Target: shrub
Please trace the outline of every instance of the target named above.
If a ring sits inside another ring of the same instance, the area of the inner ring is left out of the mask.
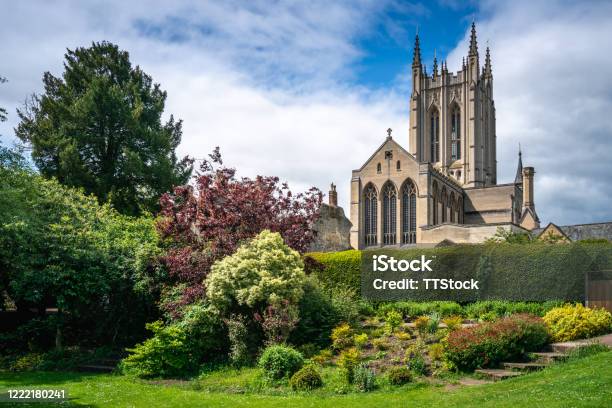
[[[459,329],[449,333],[445,341],[445,356],[448,361],[460,370],[471,370],[475,368],[495,365],[503,360],[517,358],[529,351],[536,351],[540,349],[548,342],[549,336],[546,326],[541,318],[535,316],[519,314],[500,319],[494,322],[484,323],[478,326]]]
[[[390,332],[394,332],[395,330],[402,322],[403,317],[402,314],[394,310],[392,310],[387,313],[385,317],[385,321],[390,330]]]
[[[378,350],[385,351],[383,350],[388,350],[390,346],[389,342],[386,339],[382,338],[377,338],[372,341],[373,346]]]
[[[304,265],[298,252],[292,249],[285,244],[280,234],[264,230],[253,239],[240,246],[234,254],[214,263],[205,282],[207,296],[212,306],[227,316],[234,310],[248,308],[254,311],[261,310],[269,305],[285,300],[295,304],[301,299],[305,282]]]
[[[18,358],[11,364],[9,368],[11,371],[15,371],[19,372],[24,371],[32,371],[38,369],[43,362],[44,358],[43,354],[37,353],[28,353]]]
[[[254,318],[260,323],[265,336],[267,345],[278,344],[284,344],[299,320],[298,315],[298,310],[296,306],[291,304],[286,299],[279,302],[274,302],[267,306],[263,314],[255,313]]]
[[[266,378],[270,380],[278,380],[292,376],[296,372],[303,366],[304,360],[302,354],[290,347],[282,345],[274,345],[266,347],[258,362],[258,366],[262,369]]]
[[[429,353],[428,353],[432,361],[440,361],[443,359],[444,353],[444,346],[440,343],[434,343],[436,344],[431,344],[429,347]]]
[[[317,369],[311,365],[306,365],[295,373],[291,378],[289,382],[292,389],[296,391],[308,391],[317,388],[321,387],[323,383],[322,379]]]
[[[452,331],[462,327],[463,320],[461,316],[453,315],[455,316],[450,316],[445,318],[442,320],[444,324],[446,324],[447,327],[449,331]]]
[[[333,355],[332,351],[328,349],[323,349],[325,350],[322,350],[316,355],[311,358],[312,361],[320,365],[326,365],[330,363],[333,357]]]
[[[355,346],[359,349],[364,349],[367,344],[368,340],[368,336],[366,333],[362,333],[354,336],[354,342]]]
[[[348,384],[352,384],[354,379],[354,372],[356,367],[359,362],[360,358],[360,354],[355,348],[351,348],[342,352],[338,359],[338,366],[340,367],[342,375]]]
[[[463,309],[458,303],[450,301],[435,301],[429,302],[407,301],[398,301],[400,302],[386,303],[379,306],[377,313],[381,316],[385,316],[389,311],[393,310],[402,314],[403,316],[416,317],[430,314],[437,311],[442,316],[447,316],[455,314],[462,314]]]
[[[328,286],[326,290],[331,300],[332,308],[337,315],[340,321],[343,321],[352,324],[356,323],[359,318],[359,299],[358,292],[353,288],[341,285]]]
[[[128,351],[133,353],[122,361],[121,366],[123,371],[127,374],[132,374],[142,378],[155,377],[179,377],[195,372],[199,366],[199,360],[192,355],[185,330],[177,325],[164,326],[161,321],[147,324],[147,329],[153,331],[153,336]]]
[[[430,318],[427,316],[419,316],[415,321],[415,327],[419,333],[419,334],[423,335],[428,329],[430,321]]]
[[[349,347],[353,346],[354,343],[353,332],[351,328],[347,323],[343,323],[332,330],[331,338],[332,340],[332,347],[337,350],[340,350]]]
[[[320,349],[316,344],[311,343],[307,343],[302,345],[298,347],[298,351],[302,354],[304,358],[311,358],[315,356],[319,353]]]
[[[229,357],[231,362],[234,366],[239,367],[248,364],[251,358],[250,357],[248,341],[248,330],[244,316],[236,315],[231,315],[230,318],[224,320],[228,330],[228,336],[230,344],[230,350]]]
[[[406,367],[392,367],[388,372],[387,376],[390,384],[395,385],[402,385],[408,383],[412,380],[412,376],[410,370]]]
[[[320,347],[327,347],[330,343],[330,336],[333,328],[340,323],[341,319],[339,314],[335,308],[330,297],[322,288],[316,278],[311,276],[307,278],[304,287],[304,294],[299,303],[299,320],[296,327],[291,333],[289,339],[289,343],[299,345],[309,343],[314,343]]]
[[[368,392],[374,390],[376,387],[376,380],[375,373],[365,364],[361,364],[355,368],[354,373],[354,380],[353,382],[357,390],[363,392]]]
[[[434,333],[437,331],[440,321],[440,316],[436,311],[428,316],[429,320],[427,324],[427,331],[430,333]]]
[[[398,340],[402,341],[406,341],[411,339],[413,337],[407,332],[403,332],[401,331],[397,333],[396,332],[395,336]]]
[[[569,304],[562,307],[555,308],[549,311],[543,318],[550,330],[554,341],[568,341],[583,338],[588,338],[609,332],[612,328],[612,315],[604,309],[593,309],[585,307],[581,304],[571,305]]]
[[[426,346],[424,342],[420,339],[411,345],[406,349],[405,358],[407,367],[415,373],[421,375],[425,374],[426,370],[426,366],[425,361],[423,355],[426,351]]]

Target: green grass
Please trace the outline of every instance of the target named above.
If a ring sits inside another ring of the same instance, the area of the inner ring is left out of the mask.
[[[137,380],[122,376],[51,372],[19,373],[0,373],[0,392],[12,388],[67,388],[73,406],[170,407],[326,407],[338,408],[363,406],[372,407],[487,407],[600,407],[609,406],[612,399],[612,353],[601,353],[562,364],[555,365],[543,371],[492,384],[451,389],[421,384],[414,384],[392,389],[385,386],[378,391],[366,394],[352,393],[344,395],[333,394],[328,388],[309,394],[294,394],[282,386],[277,389],[278,395],[271,395],[268,387],[265,396],[248,387],[257,379],[257,371],[249,369],[237,371],[225,370],[208,374],[198,381],[154,383]],[[324,378],[333,374],[324,370]],[[14,404],[25,408],[26,404]]]

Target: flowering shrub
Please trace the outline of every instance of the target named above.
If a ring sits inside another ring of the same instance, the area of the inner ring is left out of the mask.
[[[430,318],[427,316],[419,316],[415,321],[415,326],[418,331],[421,335],[425,333],[428,329],[430,322]]]
[[[445,341],[445,357],[452,365],[461,370],[472,370],[479,367],[492,366],[506,359],[516,358],[529,351],[537,351],[549,341],[549,334],[546,326],[541,318],[532,315],[520,314],[500,319],[494,322],[489,322],[473,327],[459,329],[450,333]]]
[[[332,347],[337,350],[340,350],[349,347],[353,346],[354,343],[353,332],[351,328],[348,324],[344,323],[334,328],[331,335],[332,341]]]
[[[354,336],[354,342],[356,347],[360,349],[364,349],[367,344],[368,340],[368,336],[366,333],[362,333]]]
[[[568,341],[583,338],[587,338],[606,333],[612,330],[612,315],[604,309],[593,309],[585,307],[581,304],[572,305],[568,304],[561,307],[555,308],[551,310],[545,315],[543,319],[549,328],[554,341]]]
[[[402,314],[394,310],[391,310],[386,314],[385,319],[387,325],[390,331],[390,332],[394,332],[397,327],[402,323]]]
[[[463,321],[462,316],[458,316],[454,315],[456,316],[450,316],[442,320],[446,325],[449,331],[452,331],[462,327],[461,326]]]
[[[387,374],[388,378],[390,384],[395,385],[402,385],[410,382],[412,378],[412,375],[410,371],[407,367],[392,367]]]

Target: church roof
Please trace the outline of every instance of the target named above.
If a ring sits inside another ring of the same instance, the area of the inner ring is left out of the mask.
[[[558,226],[556,227],[565,234],[570,240],[575,241],[585,239],[600,238],[612,240],[612,222],[605,222],[601,223],[579,224],[574,225]],[[557,225],[550,223],[545,228],[535,229],[532,232],[538,236],[543,232],[551,225]]]

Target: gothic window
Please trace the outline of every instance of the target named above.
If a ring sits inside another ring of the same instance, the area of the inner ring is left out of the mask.
[[[398,172],[399,171],[401,170],[401,162],[398,160],[396,164],[396,168]]]
[[[416,243],[416,188],[414,184],[410,179],[404,185],[402,189],[402,244],[412,244]]]
[[[437,184],[438,183],[434,182],[432,188],[432,202],[433,204],[432,225],[436,225],[438,222],[438,189]]]
[[[451,117],[451,154],[452,160],[457,160],[461,159],[461,143],[460,120],[460,111],[458,106],[454,106],[452,110]]]
[[[378,163],[377,166],[377,172],[378,174],[382,173],[382,168],[381,163]]]
[[[383,243],[386,245],[391,245],[396,243],[396,206],[397,196],[395,188],[392,183],[387,183],[383,189],[382,195],[383,215]]]
[[[442,211],[441,218],[441,222],[443,223],[447,221],[447,216],[448,198],[445,186],[442,190],[441,203],[441,213]]]
[[[365,245],[369,246],[377,244],[377,193],[375,189],[372,185],[368,185],[364,192],[364,219]]]
[[[430,133],[431,155],[431,162],[439,162],[439,154],[440,150],[439,141],[439,114],[437,110],[433,110],[430,115]]]

